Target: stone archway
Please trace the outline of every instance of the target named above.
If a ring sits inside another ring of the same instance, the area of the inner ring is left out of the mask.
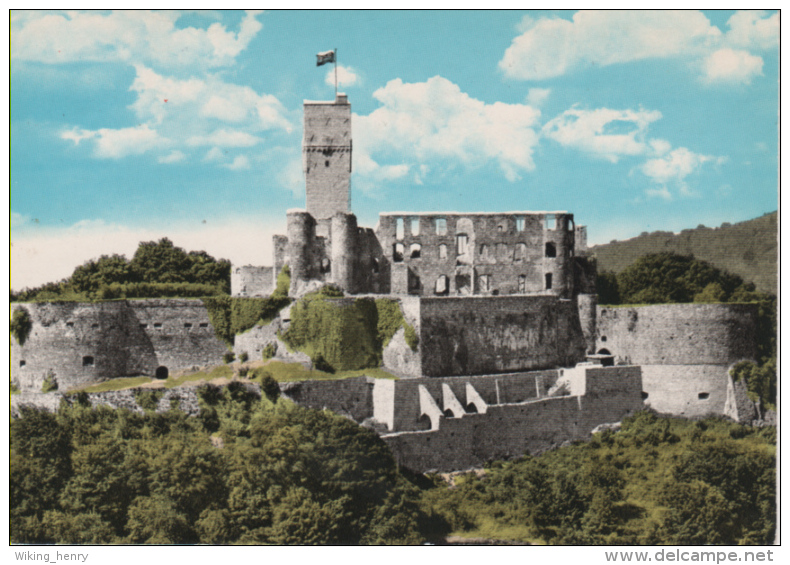
[[[169,371],[167,367],[163,366],[158,366],[155,372],[155,378],[158,379],[163,380],[167,379],[169,375]]]

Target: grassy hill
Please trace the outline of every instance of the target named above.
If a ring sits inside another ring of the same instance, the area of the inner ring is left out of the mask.
[[[778,245],[777,212],[772,212],[751,220],[731,225],[726,223],[717,228],[709,228],[701,225],[694,229],[683,230],[680,234],[658,231],[650,233],[644,232],[639,236],[625,241],[614,241],[607,244],[590,247],[598,260],[598,270],[618,273],[642,256],[649,253],[672,252],[683,254],[692,254],[695,258],[703,260],[755,284],[758,290],[777,294],[777,249]]]

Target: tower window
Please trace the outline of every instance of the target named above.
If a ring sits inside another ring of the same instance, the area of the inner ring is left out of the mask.
[[[207,323],[203,322],[205,323],[200,323],[199,326],[201,328],[206,328],[208,327],[208,323]]]
[[[436,218],[435,221],[436,235],[446,235],[447,231],[447,222],[445,218]]]
[[[555,258],[556,256],[556,245],[552,242],[547,242],[545,245],[545,257],[550,258]]]
[[[440,275],[437,279],[435,285],[435,295],[447,295],[449,292],[449,281],[447,275]]]
[[[410,246],[410,257],[413,259],[420,258],[421,252],[421,245],[416,243],[415,243]]]
[[[414,236],[418,236],[420,233],[420,222],[419,218],[412,218],[411,221],[411,235]]]
[[[522,293],[526,292],[526,276],[524,275],[519,275],[518,280],[518,292]]]
[[[517,231],[521,232],[524,231],[525,227],[525,217],[523,216],[517,216],[516,219],[516,225]]]
[[[83,367],[94,366],[94,357],[92,356],[83,356],[82,361],[82,363]]]
[[[154,328],[157,329],[162,329],[162,323],[154,323]]]
[[[553,230],[556,229],[556,216],[553,214],[546,214],[545,217],[545,229],[549,230]]]
[[[698,394],[698,399],[701,400],[705,400],[709,398],[709,393],[707,392],[702,392]]]
[[[329,167],[330,163],[329,160],[325,160],[325,167]]]
[[[67,321],[66,326],[70,328],[74,326],[74,323],[72,322],[68,322]]]
[[[192,324],[190,323],[184,323],[184,328],[186,329],[190,329],[192,328]]]
[[[545,276],[545,289],[547,290],[551,290],[552,288],[552,273],[546,273]]]
[[[24,360],[20,360],[19,363],[19,367],[24,367],[26,365],[26,361]]]
[[[398,218],[396,221],[396,239],[403,239],[404,235],[404,222],[403,218]]]
[[[439,244],[439,258],[442,259],[446,259],[447,257],[447,245],[443,244]]]

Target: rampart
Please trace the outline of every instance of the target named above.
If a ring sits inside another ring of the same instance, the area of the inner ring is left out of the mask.
[[[586,347],[576,304],[571,300],[564,300],[552,295],[487,296],[428,298],[420,298],[420,335],[421,374],[427,376],[469,375],[532,370],[569,366],[584,360]]]
[[[737,387],[729,375],[729,369],[736,361],[756,359],[756,340],[757,306],[753,304],[667,304],[625,308],[598,307],[597,317],[596,351],[612,353],[617,361],[639,364],[642,368],[645,404],[660,412],[689,417],[703,416],[709,414],[725,414],[737,419],[752,418],[744,402],[738,411],[732,403]]]
[[[597,425],[617,421],[642,408],[640,367],[622,366],[618,367],[584,367],[578,377],[583,381],[575,385],[585,393],[577,396],[542,397],[536,396],[517,402],[485,405],[485,409],[453,415],[452,407],[462,403],[461,398],[471,399],[479,388],[483,388],[482,379],[498,380],[502,377],[480,377],[474,384],[462,378],[450,379],[442,383],[443,397],[438,399],[432,394],[422,394],[422,422],[431,422],[432,429],[418,431],[397,431],[382,436],[400,464],[416,472],[452,471],[479,467],[489,460],[515,458],[527,453],[538,453],[560,445],[566,441],[586,438]],[[544,374],[529,375],[516,379],[523,381],[521,393],[541,382],[545,385]],[[431,421],[431,412],[444,409],[448,414]],[[465,395],[449,394],[448,389],[465,387]],[[402,403],[402,394],[395,393],[394,407]]]
[[[11,347],[12,381],[23,390],[39,391],[46,377],[54,378],[61,391],[116,377],[139,375],[166,377],[168,372],[198,366],[220,364],[228,347],[216,337],[205,307],[200,300],[175,299],[161,300],[118,301],[91,303],[29,303],[13,305],[28,311],[33,328],[22,346],[13,337]]]

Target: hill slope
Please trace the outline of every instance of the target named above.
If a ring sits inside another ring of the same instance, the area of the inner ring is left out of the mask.
[[[643,234],[634,238],[591,247],[598,260],[598,270],[619,272],[643,255],[668,251],[683,254],[690,254],[755,284],[758,290],[777,294],[777,249],[778,245],[777,212],[773,212],[754,219],[732,225],[724,224],[718,228],[701,227],[684,230],[679,234],[659,231]]]

